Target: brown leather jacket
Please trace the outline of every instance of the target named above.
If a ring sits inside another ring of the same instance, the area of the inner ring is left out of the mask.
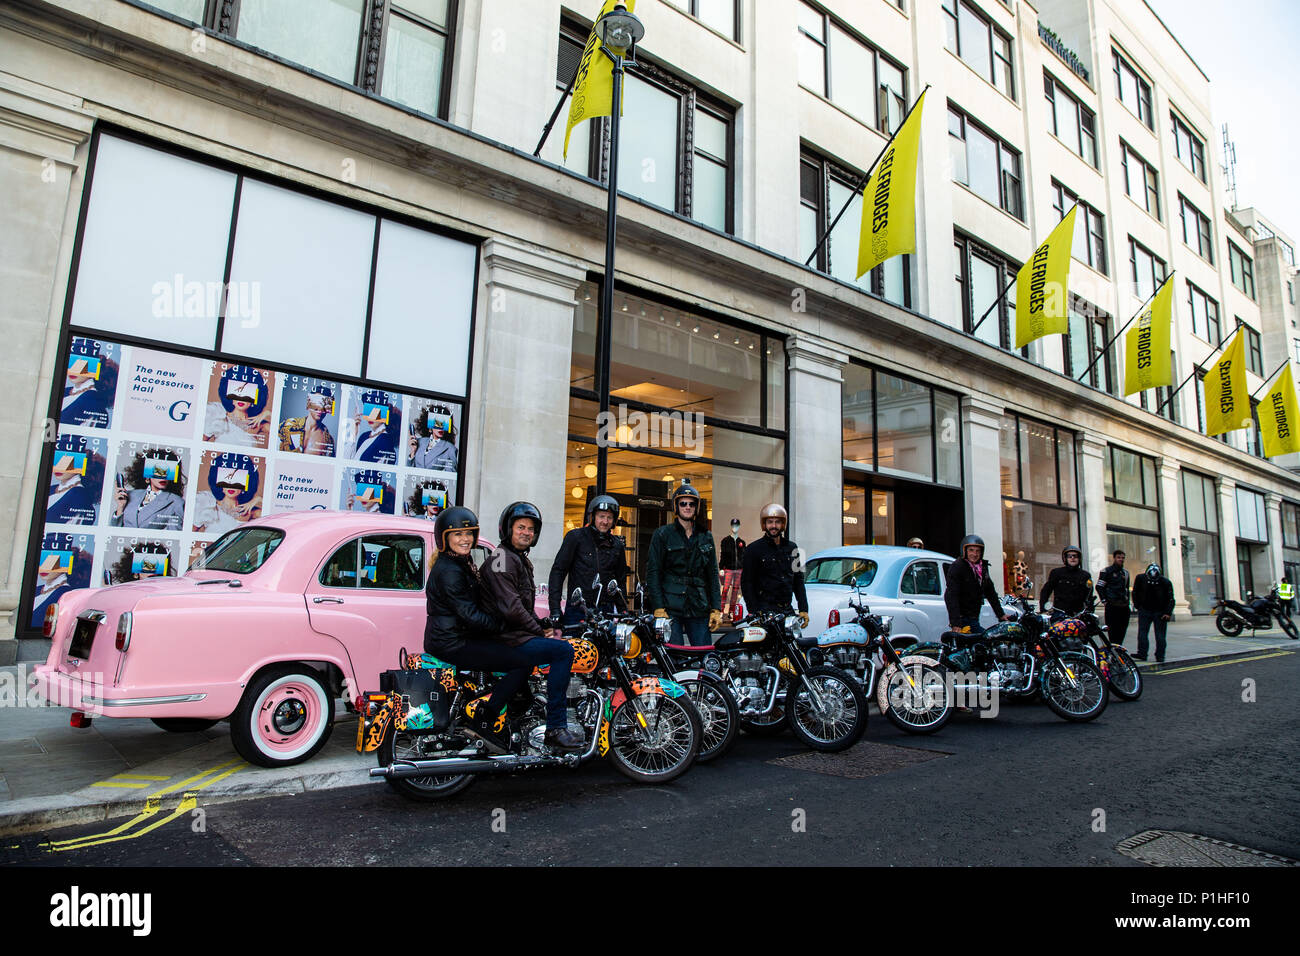
[[[499,639],[514,647],[534,638],[545,636],[543,625],[534,611],[536,592],[533,567],[527,556],[501,545],[484,562],[480,572],[488,600],[505,622]]]

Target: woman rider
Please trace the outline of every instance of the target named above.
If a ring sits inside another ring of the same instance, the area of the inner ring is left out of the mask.
[[[536,665],[553,663],[567,668],[572,660],[572,647],[566,641],[530,640],[528,650],[502,641],[503,619],[494,611],[470,552],[478,542],[478,519],[470,509],[458,506],[443,510],[437,517],[434,530],[438,553],[426,587],[427,618],[424,641],[425,652],[464,669],[506,673],[495,685],[486,706],[480,706],[462,728],[496,753],[509,753],[509,727],[497,719]],[[564,746],[570,740],[552,741],[548,731],[548,742]]]

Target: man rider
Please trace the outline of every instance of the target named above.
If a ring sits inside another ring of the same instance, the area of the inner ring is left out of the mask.
[[[759,521],[765,535],[746,549],[741,580],[741,587],[747,610],[752,614],[770,611],[790,611],[792,596],[797,599],[799,616],[804,627],[809,625],[808,606],[802,563],[802,554],[795,543],[786,537],[787,513],[785,507],[773,502],[761,509]]]
[[[561,714],[574,650],[568,642],[527,636],[520,643],[518,633],[502,635],[504,620],[495,610],[470,553],[478,540],[478,519],[470,509],[458,506],[442,510],[435,522],[435,539],[438,552],[426,586],[426,621],[424,643],[425,652],[463,669],[504,672],[485,705],[480,705],[461,729],[484,742],[488,750],[500,754],[509,752],[510,739],[507,724],[499,716],[536,666],[550,664],[552,676],[559,670],[565,675],[559,691]],[[555,707],[555,679],[548,680],[548,744],[569,749],[575,736],[550,723],[550,715]],[[520,536],[520,553],[531,544],[532,536]],[[520,617],[510,623],[517,627]],[[540,526],[540,513],[535,522]]]
[[[1167,623],[1172,617],[1175,601],[1172,583],[1162,575],[1159,566],[1154,563],[1148,566],[1145,574],[1134,581],[1132,592],[1133,604],[1138,613],[1137,652],[1133,659],[1146,662],[1149,648],[1148,632],[1154,625],[1157,662],[1163,662],[1166,654],[1166,639]]]
[[[656,617],[671,619],[673,643],[681,643],[684,635],[691,644],[706,645],[710,643],[708,632],[716,630],[722,622],[719,574],[713,538],[710,532],[697,529],[696,522],[702,498],[687,478],[682,480],[671,499],[675,520],[655,530],[649,545],[645,581],[647,596]]]
[[[945,600],[951,629],[968,633],[980,633],[984,630],[979,623],[981,605],[986,599],[999,621],[1006,620],[987,562],[983,557],[985,547],[982,537],[969,533],[961,542],[961,556],[948,567],[946,578]]]
[[[629,574],[624,541],[611,533],[620,507],[615,498],[606,494],[597,496],[589,503],[586,513],[586,524],[567,533],[555,558],[548,579],[548,601],[552,617],[559,617],[561,602],[575,586],[581,589],[588,607],[595,612],[596,593],[592,586],[597,575],[605,585],[600,602],[603,608],[624,609],[625,605],[621,597],[610,596],[608,582],[617,582],[620,588],[624,588]],[[580,608],[575,605],[566,608],[563,621],[567,625],[577,623],[582,617]]]
[[[1053,569],[1040,592],[1040,608],[1045,609],[1050,596],[1054,595],[1053,607],[1071,616],[1079,614],[1092,602],[1093,584],[1091,575],[1082,565],[1082,552],[1076,545],[1069,544],[1062,551],[1063,566]]]
[[[1112,555],[1113,563],[1101,571],[1097,577],[1096,590],[1105,607],[1105,622],[1111,642],[1123,646],[1131,616],[1130,603],[1130,581],[1129,572],[1124,568],[1125,552],[1117,549]]]

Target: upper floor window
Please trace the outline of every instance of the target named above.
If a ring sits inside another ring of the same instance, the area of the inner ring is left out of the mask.
[[[1104,218],[1095,208],[1083,201],[1072,191],[1053,179],[1052,184],[1054,200],[1053,207],[1060,221],[1075,203],[1079,202],[1079,212],[1076,216],[1072,250],[1074,256],[1103,274],[1108,274],[1105,235]]]
[[[991,345],[1005,349],[1010,349],[1012,320],[1015,312],[1015,289],[1012,282],[1021,265],[957,232],[954,237],[955,273],[958,300],[960,304],[963,329]],[[1009,291],[999,300],[999,293],[1009,285]],[[1027,348],[1020,353],[1026,356]]]
[[[1252,259],[1239,249],[1230,239],[1228,247],[1231,278],[1232,284],[1251,299],[1255,299],[1255,290]]]
[[[894,256],[856,280],[861,216],[861,191],[856,188],[863,177],[805,149],[801,156],[800,171],[799,254],[802,262],[812,253],[818,239],[846,202],[850,202],[848,209],[820,248],[812,264],[819,270],[847,283],[856,283],[862,288],[899,305],[911,307],[910,278],[912,255]]]
[[[1121,140],[1122,165],[1126,194],[1158,220],[1161,219],[1158,176],[1156,169],[1148,163],[1125,142]]]
[[[1154,130],[1154,126],[1151,85],[1138,72],[1118,51],[1113,49],[1113,67],[1116,85],[1116,94],[1119,100],[1150,129]]]
[[[670,5],[676,7],[725,36],[735,41],[739,42],[739,0],[664,0]]]
[[[734,113],[728,106],[709,98],[667,71],[646,63],[629,66],[624,88],[624,115],[636,119],[620,126],[618,188],[634,196],[724,232],[734,231]],[[601,182],[608,181],[608,120],[585,122],[572,132],[566,166]],[[566,87],[580,58],[586,34],[576,28],[565,26],[559,39],[557,86]]]
[[[1212,232],[1209,219],[1180,193],[1178,193],[1183,242],[1212,264],[1214,260]]]
[[[1051,132],[1093,167],[1097,167],[1098,163],[1095,127],[1095,114],[1074,97],[1070,92],[1049,74],[1044,72],[1045,97],[1047,101]]]
[[[1218,303],[1198,287],[1188,281],[1188,306],[1192,324],[1192,332],[1217,347],[1221,342],[1221,333]]]
[[[1176,156],[1201,182],[1206,182],[1206,171],[1204,155],[1204,143],[1179,116],[1171,111],[1170,115],[1174,140]]]
[[[1129,240],[1130,252],[1130,262],[1133,284],[1133,292],[1136,297],[1145,300],[1151,296],[1167,276],[1167,267],[1164,261],[1152,253],[1130,236]]]
[[[975,7],[963,0],[941,0],[946,27],[946,47],[1009,97],[1015,100],[1014,69],[1011,38]]]
[[[1244,332],[1246,339],[1246,353],[1248,370],[1261,377],[1264,375],[1261,342],[1261,335],[1246,325]],[[1238,325],[1243,325],[1239,317],[1236,317]]]
[[[372,16],[366,0],[242,0],[233,6],[234,17],[221,17],[222,0],[149,0],[153,6],[201,24],[216,24],[214,31],[295,64],[430,115],[445,117],[450,83],[451,38],[456,11],[454,0],[395,0],[384,7],[380,16]]]
[[[798,75],[800,84],[827,99],[868,125],[887,135],[896,131],[907,108],[903,69],[842,26],[839,21],[807,3],[800,3],[798,9]]]
[[[973,192],[1019,219],[1023,220],[1023,200],[1021,170],[1021,154],[999,138],[978,125],[957,108],[949,105],[949,143],[953,167],[954,180],[970,188]]]
[[[1114,373],[1113,350],[1109,348],[1110,316],[1081,298],[1071,295],[1069,310],[1069,322],[1065,353],[1065,374],[1109,393],[1114,393]],[[1084,370],[1088,368],[1088,375],[1084,376]]]

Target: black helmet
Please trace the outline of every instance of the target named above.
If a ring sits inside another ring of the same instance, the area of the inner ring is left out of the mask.
[[[466,530],[471,530],[475,532],[475,544],[479,543],[478,538],[479,525],[477,517],[474,512],[464,506],[457,506],[442,510],[435,519],[435,537],[437,550],[441,553],[446,551],[446,534],[451,531]]]
[[[607,511],[617,518],[620,507],[618,501],[612,495],[602,494],[592,498],[587,507],[585,517],[585,523],[590,524],[597,511]]]
[[[966,547],[972,545],[978,546],[982,551],[985,550],[985,542],[980,536],[973,534],[968,534],[962,539],[959,550],[960,556],[964,557]]]
[[[698,506],[701,499],[699,492],[690,482],[690,478],[683,478],[681,482],[672,494],[671,501],[674,512],[676,512],[679,500],[686,498],[694,498]]]
[[[1073,544],[1069,544],[1062,550],[1061,555],[1063,563],[1066,563],[1068,554],[1072,552],[1078,554],[1080,557],[1080,561],[1082,564],[1082,553],[1080,548]]]
[[[499,542],[503,545],[509,545],[512,539],[512,531],[514,520],[527,517],[535,522],[535,540],[540,538],[542,527],[542,520],[539,509],[530,502],[518,501],[509,505],[502,511],[499,521]]]
[[[1159,578],[1161,574],[1161,569],[1157,564],[1153,563],[1146,568],[1146,576],[1151,580],[1155,580]]]

